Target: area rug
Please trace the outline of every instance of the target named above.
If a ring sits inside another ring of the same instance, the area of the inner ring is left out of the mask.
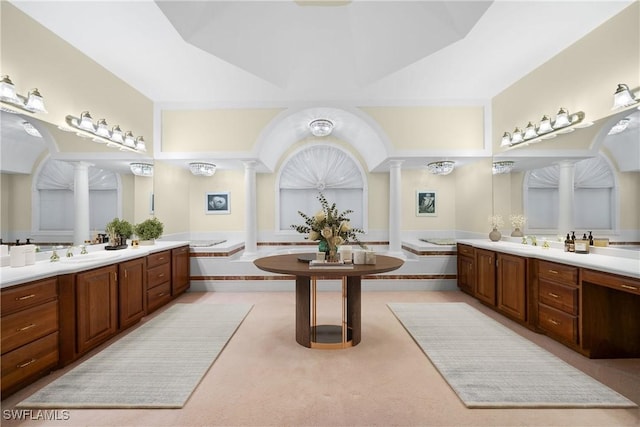
[[[387,305],[466,406],[472,408],[523,408],[542,407],[583,408],[589,407],[610,408],[621,408],[636,407],[636,404],[472,307],[464,303],[390,303]]]
[[[182,408],[185,403],[253,306],[242,304],[176,304],[57,379],[18,404],[22,408]]]

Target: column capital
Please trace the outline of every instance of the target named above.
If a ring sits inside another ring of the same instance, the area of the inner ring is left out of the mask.
[[[401,166],[404,162],[404,160],[390,160],[389,162],[390,168],[401,168]]]

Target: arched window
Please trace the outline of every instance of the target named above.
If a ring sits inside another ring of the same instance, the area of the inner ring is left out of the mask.
[[[591,230],[610,231],[616,229],[616,221],[617,215],[615,178],[608,161],[602,155],[594,158],[582,160],[575,164],[574,175],[574,227],[578,230]],[[558,164],[527,172],[524,182],[524,192],[525,214],[528,219],[528,228],[533,231],[538,230],[545,232],[558,232],[565,233],[570,230],[557,230],[559,213],[559,197],[558,193],[560,170]]]
[[[74,200],[74,165],[68,162],[49,159],[42,167],[37,176],[33,198],[34,214],[33,218],[35,231],[43,233],[50,233],[62,236],[73,235],[75,217]],[[119,178],[115,172],[89,167],[89,190],[90,224],[91,230],[103,230],[105,225],[114,218],[118,216]]]
[[[321,191],[331,203],[335,202],[340,211],[354,210],[350,217],[353,227],[367,229],[367,200],[366,181],[364,171],[350,153],[338,146],[326,144],[319,144],[306,147],[292,154],[283,164],[277,181],[279,201],[277,205],[279,209],[277,229],[282,230],[290,230],[290,225],[301,223],[300,211],[310,215],[315,213],[321,209],[317,196]]]

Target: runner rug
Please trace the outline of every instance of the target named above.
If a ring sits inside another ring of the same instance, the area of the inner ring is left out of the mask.
[[[63,375],[18,404],[21,408],[179,408],[183,406],[251,309],[253,305],[241,304],[175,304],[159,315],[121,338],[108,347]]]
[[[550,407],[577,408],[592,407],[607,408],[616,407],[621,408],[636,407],[636,404],[472,307],[464,303],[390,303],[388,306],[464,404],[471,408],[513,408]]]

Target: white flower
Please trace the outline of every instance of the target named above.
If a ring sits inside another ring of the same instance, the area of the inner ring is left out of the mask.
[[[510,221],[513,227],[516,228],[522,228],[524,225],[526,221],[526,217],[524,215],[518,214],[516,215],[510,215]]]
[[[326,216],[324,211],[320,210],[322,211],[317,212],[314,217],[316,222],[319,223],[325,220]]]
[[[498,228],[502,227],[504,223],[501,215],[489,215],[488,220],[489,224],[494,228]]]
[[[320,239],[320,233],[317,232],[312,230],[309,234],[309,240],[315,241]]]
[[[329,227],[325,227],[321,232],[322,237],[323,237],[326,239],[328,239],[333,236],[333,232],[331,228]]]
[[[350,222],[348,221],[343,221],[340,225],[339,232],[342,233],[351,230]]]

